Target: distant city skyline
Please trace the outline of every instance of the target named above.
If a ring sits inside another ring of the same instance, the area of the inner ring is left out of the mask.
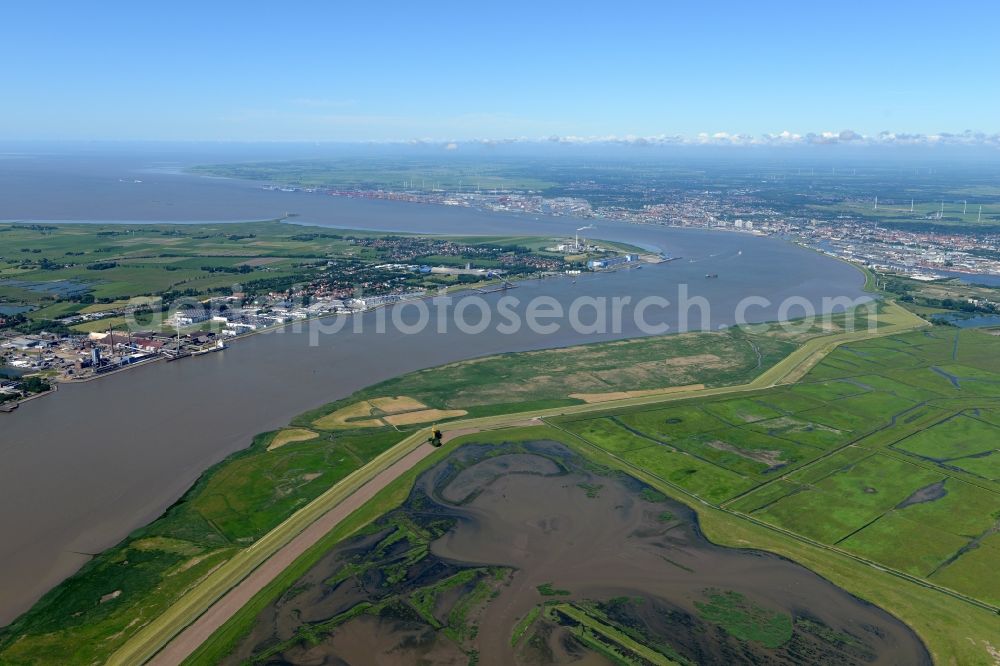
[[[991,68],[1000,60],[1000,45],[985,31],[1000,18],[1000,7],[960,0],[942,9],[899,2],[774,3],[617,3],[611,11],[570,3],[506,3],[501,7],[472,7],[457,3],[435,3],[432,7],[390,2],[367,8],[308,2],[282,11],[263,3],[175,3],[161,8],[132,3],[13,5],[6,8],[0,51],[8,65],[0,78],[6,103],[0,106],[0,140],[140,140],[384,142],[421,140],[441,142],[551,141],[573,143],[773,145],[847,143],[1000,146],[1000,89]]]

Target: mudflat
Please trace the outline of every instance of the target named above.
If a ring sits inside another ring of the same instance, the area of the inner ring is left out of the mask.
[[[930,656],[914,632],[888,613],[851,595],[795,563],[766,553],[717,547],[702,536],[693,512],[628,476],[595,467],[556,442],[535,442],[500,446],[464,445],[419,478],[405,504],[356,537],[338,545],[265,611],[226,662],[336,663],[341,664],[466,663],[475,654],[481,664],[608,663],[609,650],[642,663],[635,650],[642,648],[679,663],[718,664],[931,664]]]

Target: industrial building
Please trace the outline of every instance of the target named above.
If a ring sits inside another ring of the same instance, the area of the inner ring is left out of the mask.
[[[607,258],[589,260],[587,263],[587,268],[593,271],[604,270],[620,267],[632,263],[638,263],[640,259],[639,254],[625,254],[620,256]]]

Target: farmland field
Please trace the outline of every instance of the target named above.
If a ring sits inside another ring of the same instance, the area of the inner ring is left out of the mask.
[[[561,440],[600,464],[622,469],[697,509],[711,538],[733,546],[767,548],[801,562],[867,600],[885,607],[919,630],[938,655],[980,655],[958,663],[981,663],[983,636],[1000,645],[996,631],[982,629],[996,618],[989,605],[1000,603],[1000,577],[993,571],[1000,546],[1000,491],[994,470],[999,397],[990,380],[1000,339],[978,332],[938,328],[857,342],[834,351],[795,384],[624,407],[596,407],[585,413],[544,417],[550,425],[495,431],[497,443],[516,437]],[[35,663],[58,654],[58,645],[69,636],[87,646],[86,655],[97,661],[129,636],[125,629],[136,617],[145,624],[210,571],[326,488],[400,440],[400,433],[386,425],[359,429],[353,419],[372,420],[413,409],[467,409],[473,417],[581,404],[569,396],[578,373],[607,357],[609,344],[491,357],[415,373],[359,391],[350,398],[299,416],[288,429],[261,436],[253,447],[215,468],[168,514],[96,560],[11,627],[0,647],[0,657]],[[625,365],[703,354],[705,344],[726,351],[726,370],[708,367],[698,376],[659,375],[660,386],[677,381],[721,385],[755,376],[761,369],[746,353],[745,330],[614,343]],[[782,338],[768,343],[765,330],[754,338],[766,359],[799,342]],[[978,642],[951,641],[959,621],[973,623]],[[536,377],[562,382],[561,394],[546,387],[548,401],[532,389]],[[636,376],[625,373],[616,390],[634,390]],[[68,604],[80,612],[70,619],[52,613]],[[521,387],[511,396],[495,388],[506,380]],[[124,561],[134,564],[127,579],[114,578]],[[93,607],[93,599],[121,590],[120,596]],[[239,627],[225,629],[223,642],[239,634]],[[327,429],[325,419],[350,427]],[[369,521],[379,514],[374,507],[364,513]],[[600,486],[583,488],[598,497]],[[935,368],[961,378],[954,382]]]
[[[988,477],[962,468],[959,464],[974,461],[988,465],[996,444],[994,419],[999,398],[984,381],[971,393],[934,370],[953,362],[967,379],[989,371],[1000,340],[977,332],[935,329],[852,344],[837,350],[794,385],[638,406],[606,408],[543,418],[549,425],[471,434],[455,441],[499,444],[536,437],[564,442],[598,465],[621,469],[697,509],[707,534],[721,543],[747,548],[767,542],[777,552],[806,563],[864,599],[889,608],[926,638],[936,663],[989,664],[1000,634],[995,619],[1000,593],[1000,578],[994,570],[1000,547],[1000,487]],[[225,655],[248,625],[246,614],[206,644],[198,655]],[[575,619],[620,646],[653,645],[616,636],[605,618],[599,622],[578,614]],[[545,615],[534,612],[517,622],[509,644],[522,645],[530,625]],[[556,581],[538,587],[540,595],[572,595]],[[603,485],[581,486],[590,500],[601,496]],[[726,631],[738,635],[745,627],[736,621]],[[398,394],[392,383],[380,393]],[[256,609],[267,602],[262,593]],[[907,382],[909,376],[925,382]]]
[[[542,249],[552,243],[547,238],[435,237],[342,230],[321,230],[274,221],[193,225],[173,224],[50,224],[0,223],[0,301],[25,309],[16,325],[31,329],[74,315],[90,315],[141,306],[156,309],[184,299],[204,300],[237,292],[257,296],[311,287],[310,295],[328,288],[351,294],[351,289],[410,290],[461,283],[457,277],[422,274],[401,266],[437,263],[461,266],[472,260],[480,267],[502,266],[512,275],[532,273],[542,265],[560,267],[564,256]],[[81,317],[68,323],[77,332],[91,332],[125,324],[124,319]]]
[[[816,332],[789,339],[764,328],[752,334],[735,329],[726,332],[658,337],[537,352],[494,356],[413,373],[364,389],[344,400],[299,416],[291,427],[258,436],[251,447],[234,455],[208,471],[168,513],[96,558],[0,634],[0,663],[101,663],[131,635],[129,627],[148,623],[222,562],[256,542],[280,522],[401,439],[400,429],[415,429],[420,425],[387,425],[383,417],[459,407],[477,415],[583,402],[567,397],[589,365],[609,372],[637,364],[660,368],[643,386],[662,388],[677,382],[722,385],[750,380]],[[685,454],[678,454],[679,471],[686,483],[722,500],[718,482],[733,480],[732,493],[749,487],[740,477]],[[708,366],[663,362],[702,354],[710,348],[718,361]],[[602,388],[633,388],[636,374],[625,374],[618,385],[603,381]],[[66,662],[62,651],[67,644],[80,645],[75,661]],[[634,442],[631,432],[608,421],[607,431],[621,430],[623,442]],[[692,465],[707,473],[692,478]],[[718,427],[726,424],[706,415]]]
[[[1000,594],[1000,575],[985,570],[988,556],[1000,552],[1000,422],[999,339],[981,332],[935,329],[853,343],[839,347],[795,385],[756,393],[751,397],[692,399],[668,407],[623,409],[592,417],[560,417],[554,421],[578,437],[700,499],[805,538],[994,604]]]

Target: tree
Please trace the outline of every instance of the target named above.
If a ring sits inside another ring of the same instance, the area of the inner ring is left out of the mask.
[[[49,390],[50,386],[48,382],[39,376],[33,376],[22,379],[21,383],[21,387],[24,392],[31,394],[40,393]]]

